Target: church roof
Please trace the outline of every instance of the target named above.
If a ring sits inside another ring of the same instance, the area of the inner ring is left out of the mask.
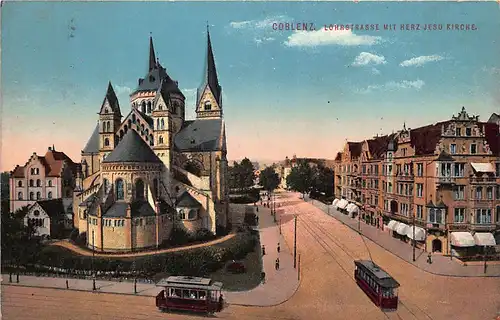
[[[99,151],[99,124],[97,124],[93,132],[86,145],[82,151],[82,153],[86,154],[91,153],[98,153]]]
[[[161,161],[154,153],[151,149],[142,139],[135,130],[129,130],[120,142],[110,154],[106,158],[102,163],[119,162],[147,162],[160,163]]]
[[[175,146],[180,151],[197,151],[201,152],[206,151],[218,151],[223,149],[225,143],[222,135],[223,129],[223,119],[200,119],[196,120],[186,121],[183,127],[175,137]]]
[[[178,199],[176,206],[179,207],[198,208],[202,206],[201,205],[189,192],[185,191]]]
[[[207,25],[207,54],[205,63],[204,78],[202,84],[197,92],[197,103],[198,105],[204,90],[207,85],[210,88],[219,106],[221,101],[220,102],[222,88],[219,84],[218,79],[215,62],[209,31]]]
[[[156,214],[154,210],[147,201],[139,200],[140,201],[135,201],[131,203],[123,202],[116,202],[102,215],[105,217],[126,217],[127,213],[128,206],[130,205],[131,211],[131,216],[136,217],[155,216]]]
[[[114,113],[120,115],[121,117],[121,111],[119,107],[119,104],[118,99],[112,86],[111,82],[109,82],[108,85],[107,91],[104,99],[102,104],[103,106],[107,100],[109,104]]]
[[[151,127],[153,127],[154,123],[154,121],[151,116],[148,115],[144,113],[138,109],[135,109],[143,118],[150,126]]]
[[[62,199],[53,199],[49,200],[43,200],[35,202],[45,211],[45,212],[48,216],[52,218],[66,214],[65,213],[65,212],[63,204]]]

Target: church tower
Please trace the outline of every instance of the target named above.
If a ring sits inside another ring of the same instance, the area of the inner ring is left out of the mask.
[[[108,154],[112,151],[118,142],[116,135],[116,133],[120,126],[122,117],[117,97],[110,82],[109,82],[106,94],[99,113],[99,159],[101,163]]]
[[[153,149],[156,155],[160,158],[167,168],[171,168],[171,149],[173,142],[173,136],[174,134],[172,126],[173,123],[172,116],[173,103],[168,89],[169,85],[167,81],[162,81],[160,87],[157,91],[153,106],[152,118],[153,120]]]
[[[196,119],[219,119],[223,117],[222,100],[222,89],[219,84],[217,74],[208,26],[207,24],[207,49],[206,64],[204,72],[204,78],[201,86],[197,89]]]

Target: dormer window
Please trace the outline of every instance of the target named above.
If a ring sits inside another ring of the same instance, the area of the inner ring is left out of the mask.
[[[210,111],[211,109],[211,103],[210,101],[206,101],[204,105],[204,110],[206,111]]]

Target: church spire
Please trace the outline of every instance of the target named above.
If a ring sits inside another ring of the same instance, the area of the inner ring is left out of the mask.
[[[218,104],[220,104],[221,96],[221,88],[219,84],[218,79],[215,62],[211,41],[208,22],[207,23],[207,43],[206,68],[204,71],[204,77],[202,87],[208,86],[212,92]],[[198,100],[201,99],[201,91]]]
[[[149,65],[148,71],[150,71],[156,67],[156,63],[157,63],[155,55],[155,53],[154,49],[152,36],[150,36],[150,40]]]

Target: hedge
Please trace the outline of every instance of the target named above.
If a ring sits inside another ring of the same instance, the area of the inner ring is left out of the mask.
[[[254,250],[258,240],[258,235],[250,232],[238,233],[232,238],[222,243],[207,247],[196,248],[189,250],[163,253],[155,255],[122,258],[114,257],[94,257],[93,266],[98,275],[117,276],[135,273],[138,277],[151,278],[158,273],[195,276],[200,274],[200,270],[212,272],[222,267],[225,262],[232,259],[241,259]],[[35,264],[25,266],[31,270],[68,274],[88,274],[92,269],[92,257],[78,255],[68,249],[57,246],[47,246],[40,251]]]

